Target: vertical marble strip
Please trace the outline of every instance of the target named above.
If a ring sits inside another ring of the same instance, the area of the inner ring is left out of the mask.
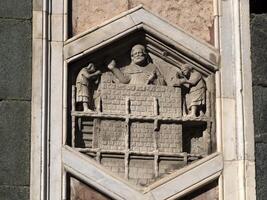
[[[76,100],[75,96],[76,98],[76,89],[75,85],[72,85],[72,105],[71,103],[72,107],[71,108],[72,112],[75,111]]]
[[[159,109],[158,100],[155,96],[153,99],[154,111],[154,115],[157,115],[155,116],[159,115]]]
[[[72,115],[71,119],[72,125],[72,129],[71,133],[72,133],[71,141],[72,141],[71,143],[72,147],[75,147],[75,129],[76,123],[75,125],[76,120],[76,117]],[[75,85],[72,85],[72,95],[71,110],[73,113],[76,109],[75,110],[76,100],[76,89]]]
[[[125,166],[125,178],[128,179],[129,177],[129,155],[130,143],[129,139],[130,141],[130,121],[128,117],[126,118],[125,119],[125,126],[126,130],[125,135],[125,154],[124,158]],[[127,96],[126,101],[129,106],[129,99]],[[128,107],[127,105],[126,107]]]
[[[130,114],[130,99],[131,98],[127,97],[125,99],[125,111],[126,115]]]
[[[67,132],[68,111],[67,93],[68,81],[68,66],[66,61],[64,61],[63,64],[63,126],[62,130],[63,134],[63,140],[62,138],[63,144],[64,145],[68,144],[67,143],[67,138],[68,138],[67,134],[68,130]],[[76,88],[74,85],[74,92],[73,90],[72,95],[74,95],[74,97],[72,97],[74,101],[73,102],[74,104],[71,109],[75,111],[76,100],[75,96],[76,92]]]
[[[130,147],[129,145],[130,135],[130,121],[128,117],[126,117],[125,120],[125,131],[126,129],[125,134],[125,150],[128,151]]]
[[[155,177],[158,177],[159,175],[159,157],[158,153],[159,155],[158,146],[158,140],[157,140],[159,133],[159,124],[158,119],[155,119],[154,122],[153,140],[154,146],[154,169]],[[154,114],[158,115],[158,101],[155,97],[154,99],[154,109],[156,106],[156,113]]]
[[[207,91],[206,94],[206,101],[207,99],[206,104],[206,116],[210,118],[211,116],[211,98],[210,91]]]
[[[155,150],[154,159],[154,169],[155,177],[158,177],[159,175],[159,159],[158,150]]]
[[[98,148],[96,154],[96,160],[100,165],[101,163],[101,150],[102,149]]]
[[[204,144],[203,144],[205,151],[206,155],[209,155],[211,152],[211,128],[212,123],[209,119],[209,121],[207,121],[207,125],[206,129],[203,133],[203,138],[204,140],[203,139]]]
[[[72,142],[71,143],[72,147],[75,147],[75,127],[76,123],[75,125],[76,119],[75,115],[74,117],[73,115],[71,118],[72,127],[72,131],[71,129],[72,136],[71,140]]]
[[[126,150],[125,153],[124,160],[125,170],[125,174],[124,178],[127,179],[129,179],[129,150]]]

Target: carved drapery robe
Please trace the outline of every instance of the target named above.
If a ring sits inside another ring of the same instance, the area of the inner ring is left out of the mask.
[[[123,71],[124,74],[130,78],[130,80],[129,84],[137,84],[146,85],[150,84],[157,85],[166,85],[164,78],[160,72],[157,66],[152,63],[150,63],[144,67],[141,67],[133,63],[129,64],[131,65],[126,66],[124,70]],[[155,74],[155,77],[150,83],[149,78],[150,76],[154,76],[152,75]]]

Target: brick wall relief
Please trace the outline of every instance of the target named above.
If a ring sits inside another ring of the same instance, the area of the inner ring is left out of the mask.
[[[104,45],[96,50],[86,54],[68,63],[68,69],[67,107],[68,113],[68,145],[86,155],[105,168],[114,175],[121,178],[138,187],[146,187],[164,177],[216,151],[215,124],[215,108],[214,98],[215,94],[214,71],[204,63],[197,60],[196,56],[187,54],[175,47],[165,38],[159,35],[152,34],[144,29],[139,29]]]

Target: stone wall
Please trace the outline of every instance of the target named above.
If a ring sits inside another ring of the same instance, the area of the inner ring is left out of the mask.
[[[158,148],[159,152],[178,153],[182,152],[183,151],[182,146],[183,141],[182,140],[182,125],[180,124],[161,124],[160,126],[158,140]]]
[[[125,162],[123,158],[102,158],[101,161],[101,165],[102,165],[106,168],[111,172],[116,174],[123,178],[125,173],[125,166],[124,164]]]
[[[149,116],[153,115],[157,115],[155,111],[155,105],[156,103],[154,98],[157,98],[157,102],[159,106],[159,115],[166,117],[181,117],[181,92],[180,88],[176,88],[172,87],[163,86],[145,85],[147,86],[139,85],[116,84],[108,83],[101,83],[101,89],[102,105],[103,113],[117,114],[121,114],[123,115],[127,114],[126,103],[126,97],[130,98],[129,99],[129,108],[130,114],[137,115]]]
[[[264,14],[251,14],[251,45],[252,61],[253,89],[254,111],[255,142],[256,142],[255,148],[256,166],[256,185],[257,199],[262,200],[267,199],[267,189],[266,185],[267,175],[267,122],[267,59],[267,47],[266,43],[267,37],[267,12]]]
[[[98,25],[111,18],[118,15],[123,12],[135,7],[141,4],[145,6],[147,9],[165,19],[171,23],[180,27],[199,38],[204,40],[210,43],[213,43],[213,0],[96,0],[86,0],[88,1],[80,0],[72,1],[72,27],[73,35],[80,33]]]
[[[0,5],[0,39],[1,43],[0,62],[0,136],[0,144],[1,148],[0,155],[0,200],[24,200],[29,199],[30,171],[30,135],[31,101],[31,54],[32,6],[32,0],[1,0]]]
[[[133,159],[132,160],[131,158],[129,165],[129,176],[130,182],[131,182],[138,185],[144,186],[152,182],[153,182],[154,174],[154,160]]]
[[[121,121],[111,120],[102,120],[101,119],[99,127],[100,125],[98,136],[98,147],[105,150],[125,150],[125,122]]]
[[[125,145],[126,123],[123,121],[101,119],[97,125],[96,123],[97,128],[93,128],[98,131],[93,134],[97,134],[97,141],[93,141],[94,143],[98,143],[97,147],[103,150],[116,150],[125,151]],[[130,123],[130,128],[129,149],[133,151],[140,152],[153,152],[155,149],[154,130],[154,122],[139,122],[135,121]],[[158,138],[157,140],[158,148],[159,152],[172,153],[180,153],[183,151],[182,146],[182,125],[173,123],[174,124],[168,123],[164,124],[161,124],[156,137]],[[87,139],[89,135],[88,132],[84,132],[84,128],[82,131],[83,136],[82,137],[84,141],[86,147],[90,147]],[[91,140],[90,139],[90,145],[92,141]]]
[[[131,124],[130,137],[130,149],[134,151],[145,152],[153,152],[155,148],[154,146],[154,142],[153,135],[154,134],[153,130],[154,128],[153,123],[145,122],[141,123],[135,122]]]

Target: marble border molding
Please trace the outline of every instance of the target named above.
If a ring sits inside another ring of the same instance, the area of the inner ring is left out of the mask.
[[[61,158],[61,149],[63,137],[63,89],[64,63],[62,50],[64,41],[66,40],[66,31],[67,27],[64,24],[67,18],[67,1],[63,0],[51,1],[53,0],[33,0],[33,39],[32,46],[33,50],[32,65],[32,108],[31,131],[31,173],[30,198],[35,200],[58,199],[63,199],[62,193],[64,194],[62,183],[64,183]],[[58,107],[58,102],[61,106]]]
[[[129,200],[133,199],[152,199],[157,200],[173,198],[173,197],[177,198],[182,196],[219,177],[223,166],[221,154],[217,153],[212,154],[201,160],[180,170],[151,185],[144,191],[140,191],[122,179],[114,178],[110,172],[103,167],[95,164],[92,160],[69,147],[65,146],[63,149],[63,161],[65,169],[90,185],[96,186],[102,192],[116,199],[125,199]],[[182,185],[178,183],[185,183]]]
[[[184,171],[184,177],[180,174],[174,176],[168,181],[159,185],[154,185],[142,194],[131,187],[128,187],[126,183],[120,187],[126,187],[132,194],[145,199],[173,199],[182,196],[206,183],[219,177],[219,186],[220,200],[226,199],[249,200],[256,199],[255,188],[254,134],[252,107],[252,98],[251,75],[249,17],[249,0],[240,1],[231,0],[227,1],[214,0],[214,7],[215,47],[206,48],[199,42],[198,56],[204,61],[209,60],[209,52],[219,52],[221,58],[217,57],[214,64],[220,63],[219,69],[216,73],[216,125],[218,152],[209,156],[195,166],[188,166],[197,169],[209,170],[210,174],[196,180],[192,186],[178,189],[170,196],[158,196],[165,194],[171,184],[184,179],[188,180],[187,173],[193,173],[193,171]],[[66,87],[67,61],[74,59],[80,53],[90,52],[90,48],[80,50],[76,52],[72,45],[90,32],[96,31],[92,29],[67,41],[68,0],[33,0],[33,44],[32,73],[32,105],[31,146],[31,175],[30,200],[66,199],[64,173],[71,172],[86,182],[96,185],[103,192],[117,199],[130,199],[110,188],[102,185],[90,175],[90,170],[82,169],[80,164],[73,165],[72,159],[87,163],[89,167],[94,167],[89,160],[78,155],[72,150],[64,146],[66,138],[66,100],[64,91]],[[134,24],[132,28],[139,26],[141,22],[137,15],[127,12]],[[142,26],[153,27],[154,19],[150,17]],[[189,42],[186,47],[187,52],[193,47]],[[211,169],[209,162],[213,162],[217,168]],[[180,39],[175,37],[171,39],[178,41]],[[116,181],[110,177],[107,181]],[[116,18],[123,18],[124,13]],[[205,52],[201,51],[201,47],[205,48]],[[214,59],[208,62],[213,64]],[[123,181],[116,183],[122,185]],[[107,23],[111,24],[112,20]]]
[[[217,112],[218,116],[217,117],[218,122],[217,126],[219,139],[218,143],[220,145],[218,150],[223,153],[224,163],[224,169],[220,181],[220,199],[234,199],[251,200],[256,199],[255,186],[255,169],[254,146],[254,134],[253,115],[251,70],[250,49],[249,9],[249,0],[239,1],[231,0],[233,1],[217,1],[218,34],[216,46],[220,49],[221,59],[220,70],[216,77],[218,85],[217,91]]]

